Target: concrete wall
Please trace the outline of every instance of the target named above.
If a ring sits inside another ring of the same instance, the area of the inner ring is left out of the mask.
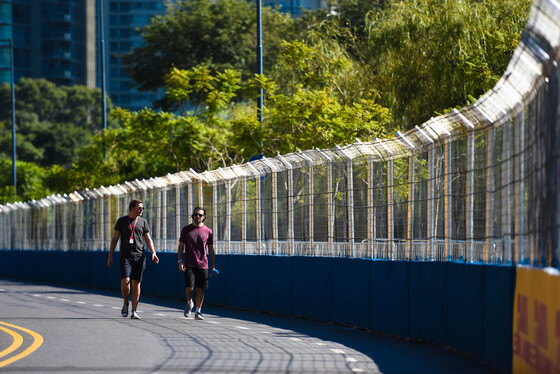
[[[515,288],[515,267],[461,264],[446,262],[407,262],[333,258],[218,255],[216,260],[220,275],[212,278],[205,299],[208,304],[281,314],[343,324],[382,333],[445,346],[483,361],[503,373],[511,373],[512,351],[513,299]],[[17,251],[0,251],[0,276],[119,291],[118,252],[114,258],[116,263],[110,270],[106,266],[107,252]],[[143,294],[184,300],[184,282],[182,273],[177,269],[176,253],[161,253],[159,266],[148,261],[142,288]]]

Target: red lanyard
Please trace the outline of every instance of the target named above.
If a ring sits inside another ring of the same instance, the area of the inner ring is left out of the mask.
[[[130,219],[130,216],[129,219],[129,226],[131,229],[131,234],[130,239],[132,244],[134,230],[137,223],[138,218],[137,216],[134,222],[134,227],[132,227]]]

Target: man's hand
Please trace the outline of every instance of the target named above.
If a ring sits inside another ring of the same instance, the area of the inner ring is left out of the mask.
[[[159,262],[159,259],[155,251],[152,254],[152,259],[155,263],[156,264],[160,263]]]

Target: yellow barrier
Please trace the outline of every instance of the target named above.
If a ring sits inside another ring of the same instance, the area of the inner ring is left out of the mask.
[[[513,331],[513,374],[560,374],[560,272],[556,269],[544,268],[518,267],[517,274],[514,306]]]

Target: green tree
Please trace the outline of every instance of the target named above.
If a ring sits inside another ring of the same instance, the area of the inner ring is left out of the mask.
[[[207,65],[212,71],[222,71],[229,69],[240,71],[244,79],[253,75],[256,71],[256,9],[254,3],[242,0],[188,0],[169,5],[167,14],[152,18],[151,23],[142,30],[143,44],[133,49],[129,54],[122,56],[122,60],[130,75],[139,85],[142,90],[157,90],[165,85],[164,77],[174,67],[184,70],[203,64]],[[294,21],[287,15],[265,6],[262,11],[264,58],[265,69],[270,68],[275,62],[282,38],[291,39],[295,36]]]
[[[29,201],[35,199],[40,199],[50,194],[50,190],[44,188],[43,179],[46,174],[46,170],[32,163],[23,161],[16,161],[17,187],[17,201]],[[0,203],[5,204],[5,203],[14,202],[13,176],[12,169],[13,169],[12,160],[0,155]]]
[[[354,142],[357,139],[368,141],[376,137],[385,137],[392,128],[390,124],[390,111],[378,104],[379,95],[375,90],[369,89],[358,83],[363,78],[361,66],[337,43],[341,30],[331,23],[323,23],[304,35],[309,42],[284,42],[276,68],[276,76],[283,80],[282,84],[261,76],[250,81],[246,89],[251,92],[257,92],[257,88],[262,87],[265,91],[264,121],[261,126],[250,112],[232,120],[237,131],[234,136],[236,143],[246,159],[260,150],[267,156],[292,152],[298,149],[329,148]]]
[[[352,33],[361,38],[367,37],[366,21],[368,14],[374,13],[375,14],[383,9],[387,1],[383,0],[335,0],[333,3],[340,25],[349,29]]]
[[[493,87],[505,70],[527,21],[531,0],[488,0],[474,1],[452,0],[402,0],[389,2],[381,13],[370,12],[366,24],[368,28],[370,64],[377,83],[375,87],[381,92],[385,92],[382,103],[391,108],[395,121],[407,128],[417,125],[449,107],[459,107],[469,104],[472,97],[478,97]]]
[[[41,162],[44,156],[44,150],[34,145],[37,135],[37,131],[40,131],[44,126],[39,122],[36,114],[24,112],[19,112],[16,118],[19,120],[19,124],[16,128],[16,159],[37,163]],[[12,158],[13,152],[12,125],[11,120],[8,122],[0,122],[0,148],[2,151],[0,155],[7,158]]]
[[[374,81],[368,65],[355,58],[350,51],[357,48],[356,39],[348,29],[339,25],[337,19],[324,19],[315,24],[309,26],[300,35],[300,40],[291,42],[285,40],[274,68],[270,74],[277,83],[282,93],[289,94],[297,84],[301,84],[308,89],[327,89],[341,104],[346,104],[361,100],[370,98],[371,90],[374,86]]]
[[[22,77],[15,85],[16,112],[22,112],[35,113],[40,121],[47,121],[53,123],[72,123],[90,131],[99,130],[102,116],[101,93],[100,89],[91,89],[81,85],[69,86],[57,86],[53,83],[44,79],[35,79]],[[0,87],[0,120],[11,119],[11,86],[4,82]],[[109,100],[108,107],[112,106]]]
[[[299,149],[328,148],[353,142],[357,139],[370,140],[376,137],[385,137],[391,131],[389,110],[378,104],[379,94],[360,83],[362,67],[347,52],[339,43],[338,35],[344,31],[329,22],[322,22],[301,35],[306,41],[284,42],[277,64],[273,73],[280,83],[263,76],[258,76],[248,82],[245,88],[247,92],[256,94],[261,86],[265,93],[264,115],[262,124],[257,121],[254,105],[242,107],[238,104],[236,115],[232,115],[232,128],[236,129],[232,142],[245,161],[259,152],[269,157],[281,153],[293,152]]]
[[[234,135],[234,143],[243,154],[245,160],[258,153],[273,157],[279,153],[284,154],[297,151],[298,149],[331,148],[337,145],[343,145],[351,143],[358,139],[369,141],[376,137],[383,137],[387,135],[385,126],[390,118],[390,112],[375,102],[376,97],[373,92],[371,99],[364,99],[350,105],[342,105],[325,90],[306,90],[299,84],[292,96],[276,95],[272,91],[268,91],[265,114],[265,119],[262,125],[257,121],[254,115],[246,115],[232,120],[233,127],[237,129]]]
[[[49,180],[54,181],[58,179],[72,180],[73,184],[66,187],[72,190],[121,183],[127,180],[142,179],[190,169],[201,171],[242,163],[255,154],[262,152],[268,156],[316,147],[325,148],[346,144],[357,139],[369,140],[376,136],[385,136],[385,123],[390,117],[389,111],[376,103],[378,96],[372,90],[369,97],[344,104],[339,103],[337,93],[328,85],[321,88],[309,89],[297,82],[289,94],[282,93],[275,82],[260,75],[243,83],[238,72],[231,70],[213,73],[204,65],[187,70],[173,69],[165,78],[168,98],[181,110],[179,114],[149,109],[133,112],[119,108],[113,111],[119,125],[95,137],[92,145],[81,149],[78,157],[70,170],[59,168],[50,169]],[[240,90],[255,93],[261,85],[267,91],[263,125],[256,120],[256,110],[254,102],[235,102]],[[293,60],[293,65],[301,66],[298,59]],[[325,81],[325,77],[315,77],[320,81]],[[294,48],[300,48],[302,44],[295,44]],[[104,147],[106,147],[106,160],[104,160]]]
[[[79,190],[85,188],[121,183],[127,180],[143,179],[191,169],[202,171],[212,169],[218,166],[226,166],[236,162],[236,154],[230,151],[227,144],[230,133],[230,125],[227,119],[227,110],[236,96],[240,82],[240,73],[232,70],[212,74],[207,66],[200,66],[187,71],[174,68],[165,78],[168,96],[175,106],[182,109],[181,114],[145,109],[135,113],[121,108],[114,109],[112,115],[117,121],[118,125],[95,137],[92,144],[81,149],[71,169],[53,168],[48,180],[54,182],[59,179],[72,180],[71,184],[64,187]],[[188,102],[194,104],[189,112],[184,104]]]
[[[33,162],[43,166],[49,166],[55,164],[70,165],[74,157],[75,150],[89,143],[94,132],[101,130],[102,107],[101,102],[101,93],[99,89],[90,89],[83,86],[58,86],[44,79],[21,78],[15,87],[16,107],[16,143],[17,159],[24,161]],[[11,86],[5,83],[0,86],[0,148],[4,156],[11,157],[12,141]],[[112,107],[109,101],[108,108]]]

